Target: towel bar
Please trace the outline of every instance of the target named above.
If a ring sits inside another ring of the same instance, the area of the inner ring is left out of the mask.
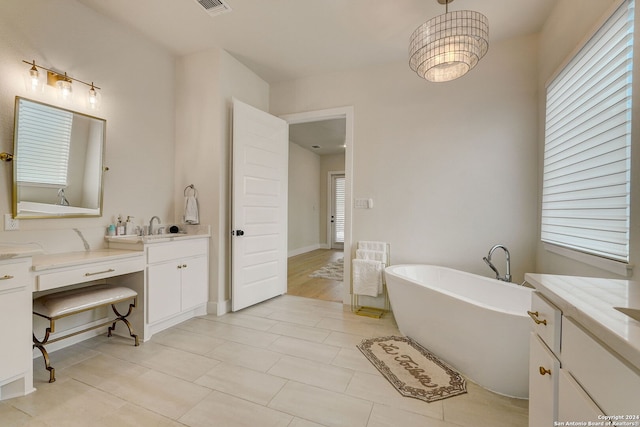
[[[359,300],[359,295],[354,292],[353,285],[353,276],[350,284],[351,286],[351,311],[358,315],[375,318],[380,318],[387,312],[391,311],[390,302],[384,277],[384,270],[382,276],[383,281],[382,286],[382,296],[384,300],[384,308],[365,306],[361,306]],[[358,249],[363,249],[361,246],[362,243],[374,244],[374,249],[379,249],[381,245],[384,249],[384,265],[385,267],[390,265],[390,244],[383,242],[358,242]],[[356,260],[357,258],[357,250],[356,252]],[[352,277],[353,275],[353,268],[352,270]]]
[[[190,188],[193,192],[193,195],[196,196],[197,196],[197,190],[196,190],[194,185],[193,184],[189,184],[191,185],[186,186],[183,193],[186,198],[189,190]]]

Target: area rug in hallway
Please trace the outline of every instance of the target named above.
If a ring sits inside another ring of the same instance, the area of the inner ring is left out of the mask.
[[[335,261],[331,262],[328,264],[310,274],[309,277],[316,278],[323,278],[338,281],[342,281],[343,279],[344,262],[343,258],[340,258]]]
[[[388,336],[363,340],[357,347],[393,386],[404,396],[431,402],[466,393],[466,384],[463,377],[419,344],[407,337]]]

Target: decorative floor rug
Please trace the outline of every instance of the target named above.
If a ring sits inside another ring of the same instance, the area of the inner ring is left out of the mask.
[[[340,257],[339,259],[326,265],[310,274],[309,277],[316,278],[323,278],[338,281],[343,281],[344,259]]]
[[[407,337],[388,336],[379,338],[366,339],[356,346],[393,386],[404,396],[431,402],[466,393],[466,384],[463,377],[419,344]]]

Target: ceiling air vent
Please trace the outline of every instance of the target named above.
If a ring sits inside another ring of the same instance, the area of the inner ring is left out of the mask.
[[[198,4],[202,6],[211,16],[214,16],[231,11],[230,7],[225,1],[221,0],[195,0]]]

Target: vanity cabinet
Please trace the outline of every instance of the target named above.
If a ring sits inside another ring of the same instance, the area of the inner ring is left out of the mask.
[[[562,344],[562,368],[572,376],[580,387],[586,391],[586,403],[597,409],[593,412],[596,416],[592,421],[597,421],[597,415],[605,414],[609,415],[640,416],[640,372],[624,360],[601,344],[597,339],[571,318],[565,317],[563,321]],[[640,419],[630,420],[640,422]]]
[[[530,340],[529,385],[529,427],[553,426],[554,421],[558,420],[558,404],[557,399],[559,383],[558,379],[560,366],[559,358],[562,316],[560,310],[544,298],[539,293],[533,292],[531,309],[528,313],[532,320],[532,330]]]
[[[31,340],[31,329],[32,325],[31,310],[31,287],[29,279],[30,258],[0,261],[0,335],[2,339],[0,355],[0,400],[21,396],[31,391],[32,387]]]
[[[587,420],[598,421],[600,416],[605,415],[580,385],[566,369],[561,369],[559,373],[559,384],[557,396],[559,412],[557,420],[578,421]]]
[[[640,370],[622,358],[590,333],[573,318],[563,314],[561,310],[538,292],[533,292],[531,315],[533,328],[530,344],[529,427],[544,427],[573,422],[593,423],[591,425],[616,425],[615,421],[611,424],[606,424],[606,416],[640,417]],[[623,421],[640,422],[640,418],[629,418]]]
[[[147,272],[146,279],[147,301],[147,322],[151,325],[157,325],[164,321],[168,323],[155,328],[155,332],[170,326],[183,320],[195,310],[201,309],[206,311],[206,304],[208,300],[208,238],[201,238],[174,242],[146,244],[147,258]]]

